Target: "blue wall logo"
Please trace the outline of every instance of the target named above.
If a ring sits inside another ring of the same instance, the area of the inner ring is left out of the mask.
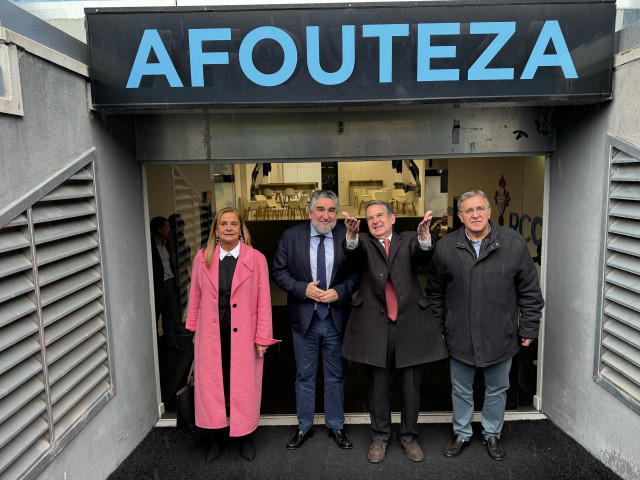
[[[524,237],[526,242],[531,242],[538,247],[542,242],[542,228],[543,222],[542,217],[536,216],[532,218],[529,214],[524,213],[521,215],[515,212],[510,212],[509,217],[509,227],[519,232]]]

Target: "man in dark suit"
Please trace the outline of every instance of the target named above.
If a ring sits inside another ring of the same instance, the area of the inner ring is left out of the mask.
[[[340,448],[351,449],[352,445],[344,429],[344,382],[341,353],[344,318],[343,305],[351,300],[351,296],[357,287],[358,273],[348,262],[341,246],[347,232],[343,225],[335,226],[339,200],[334,192],[319,190],[310,195],[308,207],[309,223],[299,224],[286,230],[281,239],[273,262],[273,275],[275,283],[287,293],[287,308],[293,332],[293,340],[296,365],[296,404],[299,426],[287,445],[287,449],[298,449],[313,432],[312,428],[315,409],[315,394],[318,353],[321,348],[323,358],[325,423],[329,437],[333,438]]]
[[[176,281],[167,244],[171,230],[168,220],[163,217],[154,217],[150,223],[152,264],[153,270],[156,322],[162,314],[163,345],[178,354],[184,350],[176,343],[176,331],[179,319],[179,307]]]
[[[409,460],[423,461],[424,455],[418,441],[417,423],[420,405],[421,364],[446,358],[447,352],[438,327],[426,309],[427,301],[417,280],[417,264],[425,259],[434,245],[429,230],[431,211],[427,212],[415,232],[393,232],[395,216],[390,205],[381,201],[373,201],[366,208],[366,219],[370,234],[358,234],[360,221],[343,212],[347,232],[344,248],[346,255],[363,266],[358,296],[352,303],[353,308],[346,329],[343,345],[344,358],[366,365],[369,387],[369,403],[373,440],[368,453],[369,462],[376,463],[383,462],[391,432],[390,393],[391,374],[395,369],[402,396],[401,444]]]

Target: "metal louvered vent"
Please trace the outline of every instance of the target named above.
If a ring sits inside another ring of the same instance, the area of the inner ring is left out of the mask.
[[[180,311],[180,318],[187,308],[188,292],[188,286],[190,282],[189,269],[191,263],[190,252],[198,250],[207,241],[209,233],[208,224],[201,219],[200,197],[195,188],[190,183],[179,167],[172,166],[172,177],[174,196],[174,219],[176,223],[171,225],[172,231],[176,234],[177,266],[177,283],[179,291]],[[206,229],[203,233],[200,228]],[[169,221],[173,221],[170,216]]]
[[[611,154],[610,174],[605,187],[609,203],[607,211],[602,282],[601,319],[596,348],[597,353],[595,378],[598,382],[640,414],[640,152],[634,147],[612,137],[610,150]]]
[[[94,182],[93,162],[84,162],[84,166],[31,206],[0,230],[0,479],[34,478],[80,429],[114,395],[108,355],[100,248]]]

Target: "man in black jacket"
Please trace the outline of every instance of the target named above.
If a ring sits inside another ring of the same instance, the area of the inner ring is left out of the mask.
[[[484,369],[485,393],[482,415],[483,434],[489,455],[493,460],[504,460],[505,454],[500,440],[512,359],[519,349],[519,342],[526,347],[537,337],[543,302],[536,270],[523,237],[511,229],[490,223],[491,206],[487,197],[480,189],[462,194],[458,201],[459,217],[464,227],[444,237],[436,245],[427,286],[429,305],[445,340],[450,356],[454,435],[444,452],[444,456],[455,457],[468,445],[472,434],[471,423],[474,411],[473,382],[476,368]]]

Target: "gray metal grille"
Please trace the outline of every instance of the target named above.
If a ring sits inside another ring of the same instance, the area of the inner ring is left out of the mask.
[[[597,341],[596,380],[630,406],[640,413],[640,157],[636,148],[618,140],[610,139],[610,170],[605,189],[608,205],[607,209],[602,283],[601,316]]]
[[[109,364],[93,162],[83,162],[84,166],[67,178],[48,182],[54,188],[0,230],[0,479],[33,478],[114,393]]]

